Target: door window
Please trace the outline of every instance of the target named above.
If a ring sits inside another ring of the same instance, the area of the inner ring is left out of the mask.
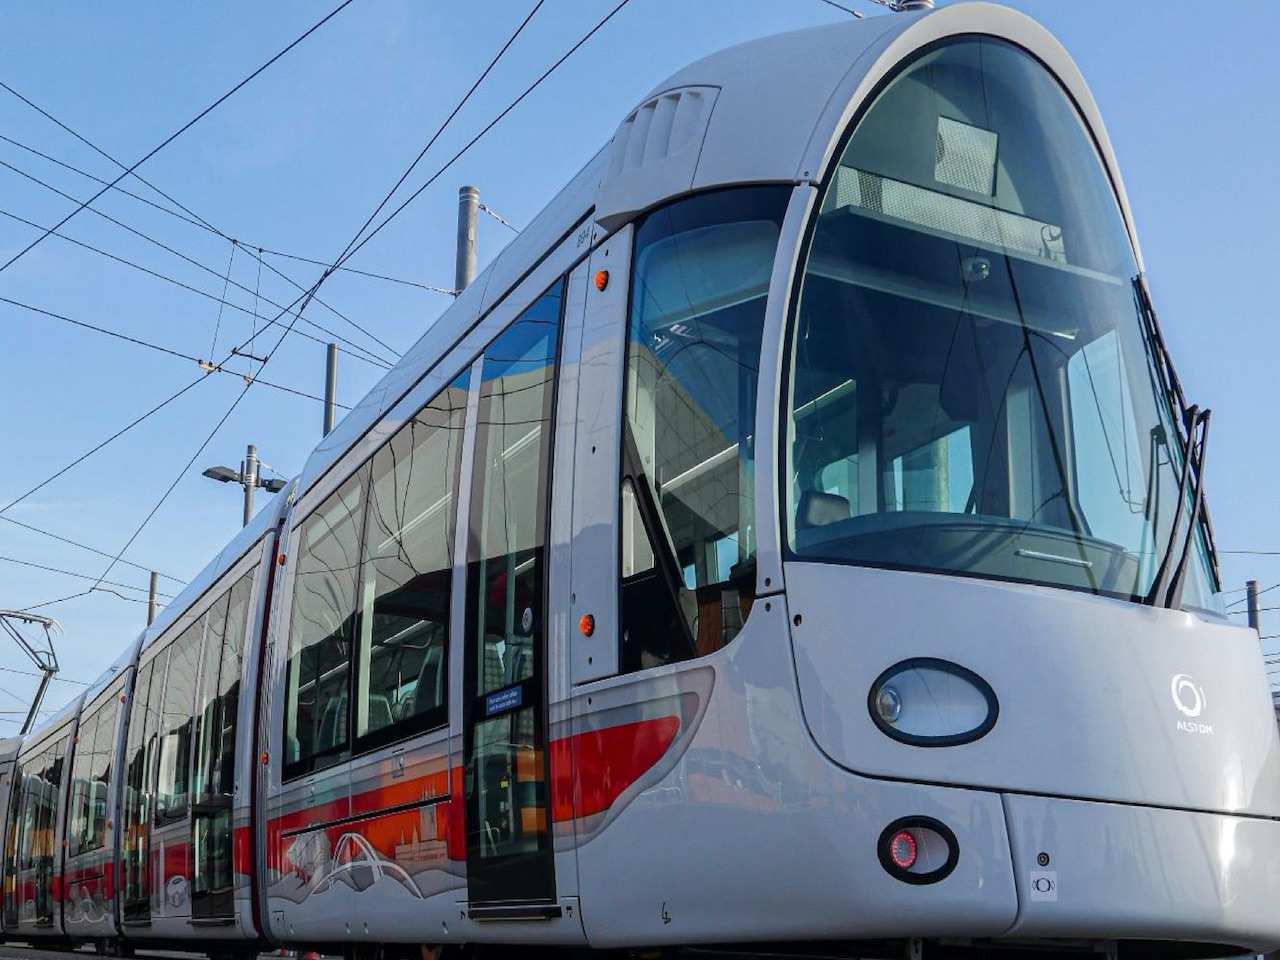
[[[466,628],[466,773],[469,891],[472,901],[548,899],[553,893],[545,740],[546,552],[554,386],[563,284],[558,284],[538,300],[486,350],[483,361],[470,512]]]

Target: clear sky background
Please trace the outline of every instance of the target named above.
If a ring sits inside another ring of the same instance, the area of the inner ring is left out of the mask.
[[[1,274],[0,311],[0,508],[202,376],[195,362],[103,336],[28,306],[154,343],[192,358],[223,358],[296,298],[322,268],[283,255],[331,261],[342,250],[529,11],[535,0],[356,0],[348,8],[138,170],[187,210],[178,217],[113,191],[93,206],[138,233],[84,210],[61,231],[120,260],[52,236]],[[1280,557],[1230,551],[1280,551],[1276,409],[1280,329],[1273,306],[1280,199],[1277,183],[1280,4],[1266,0],[1214,5],[1186,0],[1011,0],[1062,40],[1093,89],[1118,154],[1164,330],[1190,400],[1214,408],[1207,487],[1230,602],[1242,597],[1245,579],[1280,585]],[[485,203],[519,228],[608,140],[621,117],[668,74],[703,54],[755,36],[849,18],[821,0],[633,0],[350,261],[349,266],[409,283],[340,272],[329,280],[266,368],[239,356],[225,366],[316,397],[323,394],[326,330],[348,341],[340,361],[338,401],[350,407],[451,302],[420,285],[452,286],[457,187],[478,183]],[[56,645],[63,669],[45,704],[55,710],[108,665],[145,625],[147,569],[189,580],[240,527],[242,489],[201,478],[207,465],[238,466],[250,441],[282,476],[296,473],[321,434],[322,404],[258,382],[196,456],[245,385],[238,375],[213,374],[68,473],[0,514],[0,608],[38,607],[66,628]],[[0,16],[0,81],[128,167],[321,18],[335,3],[69,3],[7,5]],[[73,209],[94,193],[101,185],[60,163],[110,181],[121,169],[0,88],[0,264],[46,228]],[[396,202],[420,186],[614,7],[614,0],[548,0],[407,181]],[[36,680],[0,671],[0,733],[17,728]],[[106,578],[121,586],[63,600],[90,587],[176,480],[178,484]],[[482,216],[479,239],[481,268],[514,234]],[[31,670],[17,648],[0,636],[0,670]],[[130,178],[120,185],[167,209],[174,204]],[[868,16],[894,16],[868,0],[840,0]],[[103,552],[102,556],[5,521],[31,525]],[[276,345],[278,326],[247,349],[261,357]],[[1279,609],[1263,613],[1264,634],[1280,633]],[[161,591],[175,594],[181,583],[162,578]],[[1262,604],[1280,608],[1280,586]]]

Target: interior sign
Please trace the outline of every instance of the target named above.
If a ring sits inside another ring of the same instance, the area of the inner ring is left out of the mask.
[[[522,688],[519,684],[487,695],[485,708],[486,716],[491,716],[522,705]]]

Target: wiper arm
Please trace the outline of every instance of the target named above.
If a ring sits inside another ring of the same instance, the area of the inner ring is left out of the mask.
[[[1205,408],[1191,425],[1187,456],[1196,450],[1195,482],[1191,512],[1180,558],[1166,596],[1166,606],[1174,610],[1180,607],[1190,557],[1203,509],[1204,471],[1210,415],[1211,411]],[[1198,426],[1199,438],[1198,451],[1194,444],[1194,437]]]
[[[1211,412],[1192,405],[1184,413],[1187,434],[1175,511],[1168,543],[1152,585],[1145,599],[1147,604],[1175,608],[1180,605],[1191,551],[1203,508],[1203,481],[1208,429]],[[1188,525],[1184,535],[1177,565],[1170,572],[1170,564],[1175,554],[1184,506],[1190,489],[1192,503]]]

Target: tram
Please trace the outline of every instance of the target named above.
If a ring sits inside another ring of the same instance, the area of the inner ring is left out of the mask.
[[[621,123],[614,137],[316,449],[298,479],[225,548],[83,697],[6,752],[3,934],[29,941],[95,943],[105,950],[187,946],[230,957],[278,944],[364,956],[413,957],[489,944],[590,949],[701,946],[912,958],[993,952],[1191,958],[1263,951],[1280,944],[1280,747],[1256,637],[1226,620],[1202,482],[1208,415],[1186,401],[1160,334],[1115,156],[1085,82],[1060,44],[1025,16],[982,2],[770,36],[708,57],[662,82]]]

